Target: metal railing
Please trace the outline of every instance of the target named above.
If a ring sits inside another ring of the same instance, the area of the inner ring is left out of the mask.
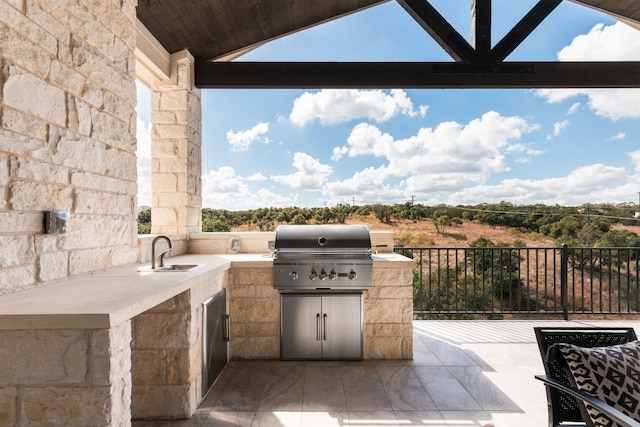
[[[414,318],[502,318],[506,315],[526,316],[555,315],[568,319],[570,315],[619,315],[640,314],[640,287],[638,277],[640,258],[640,248],[593,248],[569,247],[564,246],[551,248],[481,247],[451,248],[412,248],[396,247],[394,251],[416,260],[413,277]]]

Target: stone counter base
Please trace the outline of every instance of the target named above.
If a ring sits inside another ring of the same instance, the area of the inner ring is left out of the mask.
[[[0,364],[0,375],[3,385],[0,389],[0,426],[35,425],[63,425],[71,427],[100,426],[129,426],[131,422],[130,404],[131,400],[131,323],[127,322],[110,329],[90,330],[0,330],[0,353],[2,360],[14,362]]]
[[[230,274],[228,292],[231,321],[230,359],[280,359],[280,292],[272,287],[272,267],[256,268],[233,267]],[[373,288],[363,292],[364,342],[363,359],[413,359],[412,298],[412,271],[410,263],[407,267],[374,268],[373,277]]]

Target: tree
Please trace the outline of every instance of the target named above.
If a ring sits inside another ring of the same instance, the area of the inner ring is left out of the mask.
[[[151,208],[142,210],[138,214],[137,220],[138,226],[138,234],[150,234],[151,226]]]
[[[303,214],[298,213],[292,218],[290,224],[299,225],[303,225],[307,223],[307,221]]]
[[[202,228],[202,232],[231,232],[231,227],[228,222],[226,222],[223,218],[215,217],[207,217],[203,219]]]
[[[446,318],[452,318],[456,319],[471,318],[471,314],[463,313],[485,312],[490,310],[491,304],[489,296],[482,292],[481,288],[474,286],[473,280],[463,277],[462,268],[457,267],[442,267],[432,272],[421,281],[419,269],[415,268],[413,277],[414,301],[414,307],[421,311],[426,311],[434,313],[444,312]],[[430,317],[424,314],[423,318]],[[452,315],[451,312],[458,312]]]
[[[602,266],[610,265],[618,269],[622,268],[627,261],[632,261],[637,259],[640,251],[640,235],[627,230],[613,230],[605,233],[596,243],[596,248],[602,248],[597,253]],[[636,248],[636,251],[630,253],[626,250],[620,248]]]
[[[436,232],[440,234],[444,234],[446,227],[451,225],[451,220],[448,215],[444,214],[440,215],[440,216],[433,218],[434,225],[436,229]]]
[[[504,243],[500,243],[496,244],[488,239],[482,237],[470,243],[470,249],[465,250],[465,259],[468,265],[470,265],[476,278],[481,280],[486,288],[491,290],[494,295],[502,298],[511,295],[523,285],[522,280],[519,276],[520,263],[522,259],[517,249],[511,248]]]
[[[383,205],[378,204],[373,207],[373,211],[375,216],[380,222],[385,223],[389,223],[391,219],[391,211],[390,207]]]

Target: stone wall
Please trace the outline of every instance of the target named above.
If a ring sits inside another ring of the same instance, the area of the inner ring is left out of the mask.
[[[71,427],[100,426],[130,426],[131,378],[131,323],[127,322],[114,328],[95,330],[0,330],[0,359],[11,363],[0,363],[0,426],[26,426],[63,425]]]
[[[132,345],[132,374],[133,394],[131,411],[133,419],[148,418],[189,418],[197,407],[197,390],[199,370],[201,350],[199,336],[201,330],[197,310],[192,317],[191,293],[187,291],[136,317],[132,321],[133,338]]]
[[[85,1],[81,0],[32,1],[0,0],[0,206],[0,293],[10,292],[58,279],[131,263],[137,260],[135,215],[137,187],[136,156],[135,19],[136,0]],[[60,210],[70,212],[66,234],[43,235],[43,211]]]
[[[157,83],[151,91],[152,148],[151,180],[153,196],[152,220],[151,233],[156,234],[185,234],[201,231],[202,184],[201,149],[201,99],[200,90],[194,87],[194,58],[185,50],[171,55],[172,71],[171,79]]]
[[[190,289],[139,315],[132,319],[131,366],[132,389],[131,416],[135,419],[168,419],[189,418],[196,410],[207,390],[202,390],[202,320],[203,314],[202,303],[225,287],[228,279],[228,272],[213,277],[207,276],[198,279]]]
[[[229,357],[233,359],[278,359],[280,355],[280,293],[272,286],[272,266],[261,268],[249,268],[235,267],[231,270],[227,292],[229,311],[231,315],[231,323]]]
[[[381,267],[382,263],[378,263],[373,273],[373,287],[364,293],[364,359],[413,359],[413,308],[412,267],[410,263],[407,267],[400,268],[395,266],[388,268]]]

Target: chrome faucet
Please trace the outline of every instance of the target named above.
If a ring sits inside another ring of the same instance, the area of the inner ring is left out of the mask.
[[[154,238],[152,242],[151,264],[151,268],[154,269],[156,268],[156,255],[155,257],[156,249],[156,244],[158,240],[163,239],[167,241],[169,249],[160,253],[158,267],[164,267],[164,259],[167,254],[171,252],[172,248],[172,243],[168,236],[161,235]]]

